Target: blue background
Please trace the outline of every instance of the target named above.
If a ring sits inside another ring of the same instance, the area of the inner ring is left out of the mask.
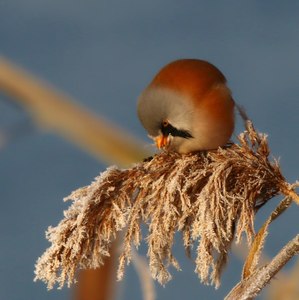
[[[77,99],[82,105],[111,120],[145,141],[150,143],[136,116],[136,98],[159,68],[173,59],[188,57],[206,59],[220,68],[226,76],[236,101],[243,105],[259,130],[268,133],[273,155],[280,158],[282,169],[288,181],[293,183],[299,176],[298,133],[299,93],[299,1],[165,1],[61,0],[0,0],[0,54],[12,60]],[[7,300],[34,299],[68,299],[72,293],[68,289],[48,291],[43,283],[32,283],[35,260],[49,246],[43,235],[48,225],[56,225],[67,205],[61,199],[78,187],[89,184],[94,177],[107,166],[56,135],[35,130],[28,125],[28,118],[21,108],[14,105],[4,94],[0,94],[0,130],[9,140],[0,147],[0,299]],[[221,299],[239,279],[241,271],[241,262],[233,256],[224,274],[221,288],[216,292],[213,287],[204,287],[193,272],[194,266],[185,256],[178,239],[175,250],[183,269],[182,273],[173,270],[174,279],[164,288],[157,285],[157,299]],[[294,206],[272,225],[266,250],[269,255],[274,255],[283,244],[297,233],[298,224],[298,208]],[[129,266],[119,299],[141,299],[139,284],[133,268]],[[278,201],[274,199],[257,217],[257,225],[261,223]],[[235,133],[242,130],[240,121]]]

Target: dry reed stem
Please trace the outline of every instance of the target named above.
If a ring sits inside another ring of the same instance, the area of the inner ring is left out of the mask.
[[[229,294],[224,300],[247,300],[252,299],[258,295],[259,293],[269,282],[280,270],[289,260],[299,253],[299,234],[298,234],[281,249],[281,250],[272,260],[269,264],[258,269],[248,277],[240,282]]]
[[[213,151],[185,155],[163,152],[149,160],[138,164],[130,169],[120,170],[115,167],[109,168],[90,185],[74,192],[65,200],[72,199],[73,203],[65,213],[65,217],[57,227],[49,227],[47,237],[52,244],[48,250],[40,257],[36,266],[35,279],[43,280],[51,289],[56,282],[60,288],[65,284],[70,285],[75,281],[76,270],[82,268],[97,268],[103,264],[103,258],[109,255],[109,249],[118,232],[124,230],[123,251],[119,258],[118,279],[123,278],[125,265],[131,262],[131,246],[138,247],[143,239],[147,242],[150,271],[153,278],[164,284],[172,278],[167,267],[172,266],[181,269],[172,252],[174,236],[177,231],[182,232],[183,244],[188,252],[196,245],[195,254],[196,272],[203,283],[219,286],[221,273],[227,261],[227,255],[234,237],[239,242],[243,232],[249,244],[254,236],[253,222],[256,211],[276,194],[293,193],[293,187],[287,183],[282,175],[277,162],[269,162],[268,157],[270,152],[268,146],[266,136],[256,132],[251,122],[247,121],[247,131],[239,135],[239,143]],[[144,239],[141,233],[141,222],[148,226],[148,234]]]
[[[286,272],[282,273],[280,270],[279,275],[275,276],[276,280],[272,282],[270,287],[267,290],[265,297],[265,299],[272,300],[298,300],[299,290],[298,280],[299,276],[299,259],[298,257],[296,262],[292,268]]]

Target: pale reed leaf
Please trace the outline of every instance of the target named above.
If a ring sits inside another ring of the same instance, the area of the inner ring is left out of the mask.
[[[244,279],[251,275],[255,271],[259,261],[263,247],[264,247],[265,242],[268,232],[268,228],[271,222],[273,221],[279,216],[289,207],[293,200],[289,197],[285,197],[271,214],[270,216],[260,229],[256,235],[249,251],[248,255],[244,264],[242,275],[242,279]]]

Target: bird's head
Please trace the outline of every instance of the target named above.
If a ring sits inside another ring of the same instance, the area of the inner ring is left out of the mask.
[[[138,100],[138,115],[141,122],[144,127],[148,132],[149,136],[154,139],[158,148],[163,148],[181,153],[187,153],[196,151],[214,149],[226,144],[230,138],[234,128],[234,105],[229,88],[226,85],[226,80],[223,74],[214,66],[206,61],[193,59],[181,59],[173,62],[167,65],[159,71],[147,88],[142,92]]]

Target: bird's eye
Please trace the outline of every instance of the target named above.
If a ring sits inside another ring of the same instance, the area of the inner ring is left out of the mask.
[[[169,124],[170,123],[166,120],[165,119],[162,123],[163,128],[164,127],[167,127]]]

